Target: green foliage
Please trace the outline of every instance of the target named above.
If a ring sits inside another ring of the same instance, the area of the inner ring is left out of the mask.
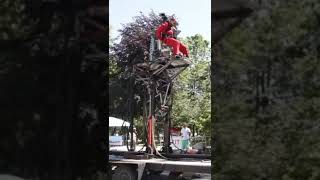
[[[60,2],[32,1],[31,5],[22,0],[2,0],[0,10],[0,43],[1,47],[0,68],[0,91],[1,107],[0,158],[0,168],[4,173],[15,174],[32,179],[71,179],[76,176],[80,177],[97,170],[97,166],[105,156],[105,149],[102,150],[101,139],[106,138],[99,127],[100,119],[105,124],[105,119],[101,114],[101,101],[107,100],[102,96],[108,92],[104,88],[105,61],[98,59],[83,58],[104,48],[91,41],[83,43],[73,30],[80,32],[74,17],[78,13],[75,7],[67,14],[63,13],[72,3]],[[45,16],[34,17],[39,13],[45,13]],[[97,158],[103,152],[103,158]],[[35,8],[41,6],[41,10]],[[39,23],[33,19],[38,19]]]
[[[23,0],[3,0],[1,1],[0,12],[1,13],[0,20],[0,28],[1,32],[0,36],[0,40],[13,40],[20,39],[26,36],[30,31],[31,26],[31,22],[26,15],[25,10],[25,5]]]
[[[189,48],[193,65],[180,74],[175,82],[174,91],[174,95],[172,117],[174,125],[180,125],[181,122],[189,122],[190,124],[195,124],[200,131],[208,135],[211,129],[210,125],[211,121],[211,95],[210,72],[210,45],[208,41],[204,40],[201,35],[198,34],[182,40]],[[127,99],[127,81],[122,76],[121,65],[118,61],[117,57],[112,52],[109,57],[109,110],[111,115],[126,118],[126,109],[128,108]],[[135,113],[136,119],[141,119],[141,112],[143,92],[136,89],[136,100],[140,102],[135,103]],[[139,127],[145,126],[139,121],[135,124]],[[143,136],[142,131],[139,135],[139,136]],[[112,40],[109,44],[113,45]]]
[[[173,110],[172,115],[173,120],[174,124],[181,125],[182,122],[187,122],[191,125],[195,125],[201,132],[207,134],[208,136],[211,129],[210,125],[211,121],[211,93],[210,70],[210,66],[211,64],[209,42],[203,39],[201,35],[198,34],[194,36],[188,37],[184,40],[190,51],[192,65],[180,74],[175,83],[174,90]]]
[[[319,179],[319,150],[320,144],[316,141],[320,115],[317,111],[320,105],[319,97],[319,57],[318,53],[320,45],[318,28],[319,12],[316,1],[310,0],[308,1],[282,1],[278,3],[270,4],[271,8],[262,9],[247,20],[226,37],[216,50],[216,73],[217,79],[215,86],[216,97],[214,106],[216,118],[214,126],[214,134],[216,144],[215,179],[222,179]]]
[[[191,56],[193,62],[202,61],[209,61],[211,60],[210,51],[210,45],[209,41],[205,40],[200,34],[196,34],[196,35],[189,37],[185,37],[187,38],[182,41],[186,44],[187,44],[190,52],[190,56]]]
[[[209,136],[211,119],[211,95],[210,72],[210,43],[197,33],[196,35],[181,40],[189,47],[191,59],[193,64],[181,74],[177,78],[173,89],[174,93],[173,108],[171,115],[174,124],[179,126],[181,122],[188,122],[195,125],[202,132]],[[126,72],[128,64],[122,62],[131,61],[130,56],[125,56],[122,54],[135,54],[136,49],[149,49],[148,41],[142,41],[147,38],[146,34],[150,33],[150,29],[154,29],[159,23],[159,17],[153,12],[148,16],[142,15],[134,18],[134,22],[126,25],[121,31],[121,42],[119,43],[113,44],[111,39],[111,44],[109,60],[109,111],[111,115],[126,119],[128,106],[128,89],[129,91],[128,81],[125,77],[129,74]],[[142,111],[142,104],[144,92],[140,91],[143,88],[135,86],[135,96],[136,103],[134,103],[134,110],[135,119],[141,119]],[[135,36],[139,36],[140,41],[132,41],[133,37],[128,37],[128,31]],[[143,22],[148,22],[153,25],[144,28],[139,28]],[[139,127],[145,126],[139,121],[135,124]],[[139,60],[144,59],[144,55],[134,59]],[[141,33],[132,33],[133,30],[140,32]],[[133,47],[127,45],[134,43]],[[142,135],[139,131],[138,134]]]

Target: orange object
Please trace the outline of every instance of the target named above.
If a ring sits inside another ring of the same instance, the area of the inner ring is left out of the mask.
[[[148,123],[148,140],[147,138],[148,142],[148,146],[149,144],[151,147],[152,143],[152,116],[149,116]]]

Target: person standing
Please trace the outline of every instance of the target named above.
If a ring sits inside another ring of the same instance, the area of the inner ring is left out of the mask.
[[[136,149],[137,139],[137,131],[135,127],[133,129],[133,145],[134,151]]]
[[[181,130],[182,142],[181,140],[182,144],[182,148],[181,149],[185,151],[187,151],[189,147],[189,142],[191,134],[191,130],[187,127],[187,123],[185,123],[184,122],[183,127]]]

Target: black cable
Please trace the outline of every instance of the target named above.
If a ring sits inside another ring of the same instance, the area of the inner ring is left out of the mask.
[[[144,143],[143,147],[137,152],[141,152],[142,151],[144,147],[146,147]]]

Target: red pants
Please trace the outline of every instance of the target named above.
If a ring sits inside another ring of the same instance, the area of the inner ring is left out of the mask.
[[[180,42],[177,40],[173,38],[165,38],[164,41],[165,44],[173,48],[173,51],[174,55],[177,55],[181,53],[184,55],[188,57],[189,56],[188,51],[185,45],[184,45]]]

